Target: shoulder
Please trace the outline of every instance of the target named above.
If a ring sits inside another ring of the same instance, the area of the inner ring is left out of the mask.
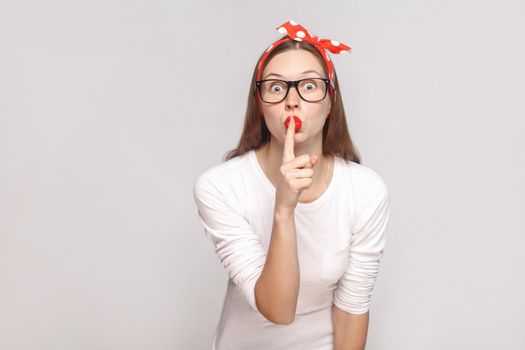
[[[364,196],[367,197],[371,195],[382,196],[386,196],[388,193],[388,187],[386,181],[376,171],[369,167],[355,162],[346,160],[340,157],[339,160],[342,165],[342,172],[344,181],[350,186],[351,186],[354,193],[360,197]]]
[[[353,205],[352,214],[352,232],[359,232],[373,217],[387,217],[389,209],[389,194],[388,187],[385,181],[376,171],[369,167],[355,162],[343,160],[344,176],[345,185],[348,186],[348,194]]]
[[[215,165],[205,170],[198,176],[193,185],[193,189],[194,195],[198,195],[204,192],[209,193],[225,194],[234,192],[235,188],[242,184],[243,174],[249,164],[249,152],[248,152],[240,156],[235,157],[231,159]]]

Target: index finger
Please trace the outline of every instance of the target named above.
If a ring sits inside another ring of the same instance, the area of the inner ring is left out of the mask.
[[[290,161],[295,158],[294,149],[294,144],[295,124],[295,120],[293,116],[291,116],[287,131],[285,137],[283,153],[283,163]]]

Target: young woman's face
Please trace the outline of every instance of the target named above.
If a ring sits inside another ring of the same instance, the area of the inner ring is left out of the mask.
[[[323,100],[316,102],[308,102],[300,98],[296,89],[292,87],[288,92],[287,96],[282,102],[270,104],[261,101],[262,109],[266,124],[272,135],[283,143],[286,133],[285,120],[290,116],[296,115],[301,120],[302,124],[301,129],[295,133],[295,142],[298,143],[318,137],[322,137],[322,130],[331,106],[329,91]],[[265,68],[261,76],[261,80],[268,79],[272,79],[289,80],[293,81],[306,78],[327,78],[322,65],[314,54],[304,50],[292,50],[277,54],[272,58]]]

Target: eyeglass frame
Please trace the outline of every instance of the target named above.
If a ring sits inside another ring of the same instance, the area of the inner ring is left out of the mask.
[[[331,84],[331,80],[327,78],[315,77],[309,77],[311,78],[306,78],[298,80],[293,81],[289,81],[277,79],[267,79],[256,81],[255,84],[256,86],[253,93],[259,92],[259,96],[261,100],[266,103],[273,104],[279,103],[285,100],[288,94],[291,89],[291,86],[295,88],[299,96],[303,101],[311,103],[319,102],[325,99],[327,94],[330,86],[335,92],[335,88]],[[326,87],[324,96],[320,100],[314,101],[307,101],[301,94],[298,89],[298,84],[305,80],[310,80],[313,79],[319,79],[324,81],[326,85],[324,86]],[[286,83],[287,87],[286,93],[282,100],[275,102],[268,102],[263,100],[261,93],[261,84],[267,81],[278,81]]]

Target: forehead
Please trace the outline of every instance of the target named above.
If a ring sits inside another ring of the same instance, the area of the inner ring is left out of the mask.
[[[317,57],[313,53],[303,50],[290,50],[278,54],[271,59],[266,66],[262,74],[262,78],[272,73],[278,74],[284,77],[292,79],[301,76],[303,72],[310,70],[314,70],[320,73],[319,74],[311,73],[307,73],[309,76],[322,74],[324,77],[324,68]]]

